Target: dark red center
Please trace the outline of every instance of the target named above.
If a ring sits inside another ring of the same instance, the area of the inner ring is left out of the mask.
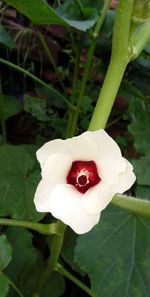
[[[101,179],[98,174],[97,169],[97,167],[95,162],[91,160],[92,161],[74,161],[66,178],[67,183],[73,185],[79,192],[84,193],[91,187],[92,187],[98,184],[101,180]]]

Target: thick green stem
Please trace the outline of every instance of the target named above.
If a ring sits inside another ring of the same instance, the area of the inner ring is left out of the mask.
[[[74,283],[90,296],[93,297],[98,297],[95,292],[94,292],[78,279],[68,271],[61,265],[58,263],[55,269],[55,271],[56,271],[70,280]]]
[[[17,71],[21,72],[22,73],[26,76],[28,76],[38,83],[50,90],[51,94],[56,97],[65,102],[68,106],[70,108],[74,110],[75,110],[75,108],[61,93],[56,90],[51,86],[40,79],[23,68],[11,62],[4,59],[0,58],[0,63],[2,63],[10,67],[11,67]]]
[[[76,128],[78,120],[80,110],[81,102],[82,102],[85,91],[86,86],[90,69],[96,45],[96,39],[101,28],[105,18],[111,2],[111,0],[106,0],[102,9],[96,25],[94,30],[92,34],[93,38],[87,54],[87,59],[84,68],[83,76],[81,82],[79,95],[75,112],[74,113],[72,124],[71,136],[73,136],[75,133]]]
[[[34,223],[26,221],[22,221],[10,219],[0,218],[0,225],[7,226],[21,227],[28,228],[32,230],[37,231],[38,233],[46,235],[55,234],[57,233],[57,228],[55,223],[51,224]]]
[[[116,14],[116,18],[114,27],[112,45],[112,51],[110,63],[108,69],[103,86],[96,105],[92,118],[90,123],[89,130],[93,131],[101,128],[105,128],[108,119],[114,102],[123,76],[127,65],[130,59],[128,49],[130,32],[130,28],[132,13],[132,11],[134,0],[120,0],[117,6]]]
[[[117,194],[113,197],[112,201],[112,205],[113,204],[116,206],[120,207],[136,214],[141,216],[148,217],[150,218],[150,201],[136,198],[124,195],[121,195]]]
[[[65,93],[65,87],[62,80],[60,75],[57,69],[57,67],[55,63],[54,59],[49,48],[43,35],[40,31],[37,31],[37,34],[42,45],[45,51],[50,62],[51,63],[56,74],[62,88]]]
[[[6,133],[6,126],[5,122],[4,109],[3,95],[2,88],[1,77],[0,79],[0,116],[1,130],[2,134],[3,144],[5,144],[7,140]]]
[[[39,297],[43,289],[52,273],[55,269],[57,264],[63,243],[64,234],[66,227],[66,225],[60,221],[57,221],[57,232],[56,236],[55,234],[52,242],[51,253],[50,258],[49,259],[47,268],[41,278],[41,280],[39,284],[38,288],[36,292],[33,296],[34,297]]]

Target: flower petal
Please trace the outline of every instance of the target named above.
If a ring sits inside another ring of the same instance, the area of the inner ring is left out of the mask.
[[[75,160],[93,160],[93,158],[96,154],[97,150],[95,143],[91,141],[88,137],[84,137],[85,132],[79,136],[73,137],[66,140],[57,139],[55,140],[50,141],[44,144],[36,153],[38,161],[39,161],[42,168],[46,165],[45,164],[49,157],[56,153],[64,153],[68,154]]]
[[[79,136],[73,137],[74,138],[67,139],[65,145],[68,152],[74,160],[80,160],[85,161],[94,160],[95,157],[97,153],[97,148],[94,142],[90,142],[92,141],[88,138],[81,135],[85,134],[86,133],[84,133]]]
[[[60,139],[55,139],[57,140],[53,140],[46,143],[39,149],[36,153],[37,158],[42,168],[45,164],[45,163],[49,157],[51,157],[53,154],[61,152],[60,153],[64,152],[63,151],[63,147],[64,141]]]
[[[114,192],[111,191],[111,187],[107,187],[103,182],[99,182],[101,183],[90,189],[83,195],[82,200],[82,204],[85,210],[86,211],[90,214],[97,214],[103,210],[110,202],[112,199],[114,195]]]
[[[118,182],[119,181],[119,177],[120,173],[125,171],[126,169],[126,163],[123,157],[119,157],[112,160],[113,159],[108,157],[104,160],[98,159],[96,165],[97,163],[97,167],[98,173],[100,177],[105,184],[111,185]]]
[[[119,147],[115,141],[102,129],[100,129],[100,130],[92,132],[88,131],[82,134],[82,136],[86,137],[97,146],[98,152],[98,157],[99,159],[104,157],[105,159],[109,157],[107,156],[111,156],[113,160],[116,156],[116,158],[121,157],[121,151]]]
[[[113,190],[116,192],[114,193],[119,193],[121,194],[128,190],[134,183],[136,179],[136,177],[133,171],[133,167],[129,161],[125,159],[124,159],[126,163],[126,168],[125,172],[124,172],[120,174],[118,183],[117,183],[113,185]]]
[[[52,190],[53,189],[49,186],[48,182],[42,179],[39,184],[36,190],[34,198],[34,201],[36,209],[39,212],[49,212],[50,210],[50,194]]]
[[[64,184],[58,184],[54,189],[51,194],[50,205],[51,212],[55,218],[57,218],[61,220],[66,224],[70,226],[76,233],[81,234],[85,233],[91,230],[93,226],[97,224],[99,220],[100,216],[100,212],[96,214],[92,215],[87,213],[83,208],[81,202],[81,200],[82,194],[75,190],[73,186]]]
[[[66,178],[70,169],[72,164],[72,160],[70,156],[64,153],[56,153],[58,154],[53,154],[46,162],[41,173],[42,177],[43,178],[48,181],[50,186],[53,185],[54,185],[57,183],[66,183]]]

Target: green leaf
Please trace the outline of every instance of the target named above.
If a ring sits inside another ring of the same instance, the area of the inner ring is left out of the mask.
[[[72,0],[71,3],[64,4],[59,7],[57,11],[56,11],[51,7],[48,5],[47,1],[39,0],[6,0],[7,3],[14,7],[22,13],[27,17],[34,23],[39,24],[58,24],[67,26],[69,25],[74,27],[77,29],[85,31],[89,28],[93,26],[97,18],[97,15],[96,10],[91,8],[87,7],[84,8],[86,12],[86,19],[81,18],[78,13],[79,9],[77,10],[76,6]]]
[[[33,201],[34,194],[37,185],[40,179],[39,172],[35,167],[37,163],[35,156],[36,155],[32,156],[24,147],[18,146],[5,145],[0,148],[0,201],[0,216],[10,216],[16,219],[25,219],[37,221],[41,219],[45,215],[36,211]]]
[[[142,198],[145,199],[150,200],[150,187],[146,186],[137,186],[135,191],[136,197]]]
[[[0,270],[2,270],[8,265],[11,260],[12,254],[12,250],[10,245],[7,240],[6,235],[1,235],[0,238]]]
[[[147,102],[142,101],[137,98],[132,98],[132,99],[129,103],[129,112],[132,121],[128,128],[129,128],[129,131],[133,134],[134,138],[134,143],[135,147],[139,153],[146,154],[148,154],[150,150],[150,108]]]
[[[10,5],[14,7],[22,13],[27,17],[34,23],[41,24],[59,24],[64,25],[66,24],[65,21],[60,18],[55,11],[55,10],[50,7],[46,1],[40,0],[35,0],[37,1],[31,0],[6,0],[6,2]]]
[[[140,159],[136,160],[132,160],[132,162],[137,179],[138,184],[141,185],[150,186],[150,158],[148,157],[141,157]]]
[[[100,296],[123,297],[121,296],[136,297],[148,297],[150,290],[150,248],[149,250],[150,242],[150,238],[149,234],[150,226],[150,220],[143,220],[145,219],[135,217],[114,207],[109,207],[103,214],[99,224],[90,232],[84,235],[79,237],[76,249],[75,260],[80,267],[82,269],[89,275],[93,290]]]
[[[44,121],[49,121],[49,118],[47,114],[46,113],[47,106],[47,102],[46,100],[42,98],[32,97],[28,95],[26,95],[23,97],[24,105],[24,110],[29,113],[38,120],[41,121],[46,122]]]
[[[41,277],[44,272],[45,268],[45,263],[39,251],[32,245],[33,237],[31,233],[25,229],[9,228],[7,231],[7,236],[12,246],[13,252],[13,258],[10,264],[6,270],[7,275],[8,275],[23,293],[27,297],[31,297],[36,290],[38,286]],[[54,273],[52,277],[45,286],[41,297],[58,297],[62,295],[64,290],[64,281],[62,277],[55,273]],[[12,289],[7,297],[16,297],[16,293]]]
[[[4,274],[0,274],[0,297],[3,297],[7,296],[9,289],[9,280]]]
[[[20,102],[15,98],[17,97],[11,96],[4,96],[4,112],[5,120],[6,120],[10,117],[14,115],[15,115],[21,111],[21,106]]]
[[[10,262],[12,257],[12,249],[9,243],[8,242],[6,235],[1,235],[0,238],[0,297],[4,297],[8,295],[7,294],[9,290],[9,280],[2,272],[3,269],[7,267],[7,266]]]
[[[97,14],[96,10],[90,7],[84,6],[82,11],[77,3],[78,2],[70,1],[68,2],[63,4],[58,7],[57,10],[58,14],[71,26],[74,27],[79,30],[85,31],[90,28],[94,25],[97,19]]]
[[[16,48],[16,43],[15,45],[14,41],[9,34],[1,24],[0,25],[0,44],[1,44],[11,49]]]
[[[149,156],[145,156],[147,157],[141,157],[140,159],[136,160],[132,160],[132,164],[134,168],[134,171],[136,175],[137,179],[137,185],[135,189],[135,192],[136,196],[142,198],[150,200],[150,164],[150,160]]]

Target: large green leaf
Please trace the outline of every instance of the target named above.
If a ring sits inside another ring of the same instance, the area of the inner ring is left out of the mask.
[[[114,207],[109,207],[103,214],[100,222],[91,232],[79,237],[76,249],[75,260],[80,267],[89,275],[93,289],[97,294],[98,296],[121,297],[123,296],[128,297],[148,297],[150,290],[150,281],[149,283],[150,275],[150,238],[149,234],[150,230],[150,220],[143,220],[145,219],[135,217]]]
[[[82,30],[84,31],[93,26],[97,18],[97,15],[96,10],[90,7],[84,7],[85,13],[84,17],[83,17],[77,4],[72,1],[65,3],[59,7],[57,11],[48,5],[47,1],[39,0],[5,0],[6,2],[14,7],[22,13],[27,17],[34,23],[39,24],[58,24],[67,26],[69,25],[74,27],[77,29]]]
[[[133,134],[134,138],[134,144],[137,151],[143,154],[145,154],[149,153],[150,149],[150,107],[148,103],[149,102],[145,102],[137,98],[132,98],[132,99],[129,103],[129,113],[131,117],[132,121],[130,125],[129,126],[129,131]]]
[[[12,260],[10,264],[6,270],[7,275],[11,278],[26,297],[31,297],[38,287],[39,281],[44,271],[45,267],[45,263],[42,258],[40,252],[32,245],[33,238],[32,234],[28,231],[24,229],[10,228],[7,231],[7,236],[12,246],[13,252],[13,256]],[[48,281],[42,293],[41,297],[57,297],[61,296],[64,290],[64,281],[62,277],[55,273],[54,273],[52,277]],[[16,297],[16,293],[14,290],[10,290],[8,297]]]
[[[7,266],[11,260],[12,256],[12,249],[10,245],[7,240],[6,235],[1,235],[0,238],[0,297],[4,297],[8,295],[7,294],[9,290],[9,280],[2,272],[3,269],[7,267]]]
[[[138,184],[141,185],[150,186],[150,157],[146,156],[148,157],[141,157],[140,159],[136,160],[132,160],[132,165],[133,163],[135,173],[136,173]]]
[[[20,146],[3,145],[5,146],[0,147],[0,200],[0,216],[4,216],[8,215],[15,219],[19,219],[38,220],[42,218],[44,214],[37,212],[33,203],[33,199],[35,190],[40,178],[39,171],[35,168],[35,164],[37,164],[35,157],[24,148]]]

